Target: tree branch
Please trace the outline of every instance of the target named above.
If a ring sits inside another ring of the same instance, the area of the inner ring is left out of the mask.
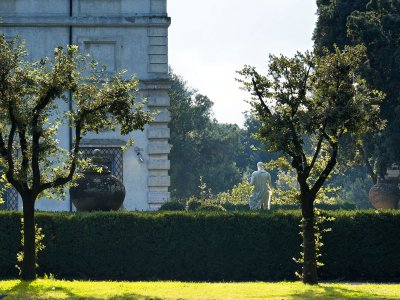
[[[322,147],[323,137],[324,139],[324,134],[326,126],[326,121],[325,121],[322,129],[321,132],[314,155],[310,164],[307,168],[306,171],[307,177],[309,176],[317,160]]]
[[[335,166],[337,161],[338,149],[338,145],[337,143],[333,143],[332,145],[331,143],[332,149],[332,153],[330,158],[325,168],[319,176],[313,187],[311,189],[311,193],[315,196],[323,185],[331,172]]]
[[[39,152],[40,144],[39,146],[40,135],[41,135],[38,129],[38,121],[36,117],[34,117],[32,121],[32,127],[31,131],[32,137],[32,162],[31,160],[32,174],[33,178],[32,179],[33,183],[32,186],[33,190],[37,191],[40,185],[40,173],[39,156]]]
[[[378,177],[376,173],[374,171],[372,166],[369,161],[364,149],[363,148],[361,145],[358,145],[357,148],[358,149],[365,164],[367,169],[367,171],[373,182],[375,184],[377,183]]]
[[[51,86],[46,92],[44,96],[41,97],[38,103],[33,110],[33,116],[31,124],[32,128],[31,127],[32,143],[32,161],[31,159],[32,174],[33,178],[32,179],[33,184],[32,185],[32,189],[37,193],[39,193],[40,186],[41,182],[39,158],[40,154],[40,146],[39,142],[41,135],[41,130],[38,125],[40,113],[50,102],[52,98],[56,93],[55,89]]]
[[[67,176],[63,177],[59,177],[54,180],[55,181],[45,183],[40,185],[39,192],[41,192],[47,189],[54,188],[61,186],[67,183],[72,180],[74,173],[76,169],[76,163],[78,156],[81,137],[82,127],[82,120],[78,120],[76,125],[75,132],[75,141],[73,149],[71,155],[72,155],[72,159],[69,171]]]
[[[8,111],[10,118],[11,126],[8,138],[7,147],[7,157],[8,169],[6,173],[6,177],[8,182],[15,187],[20,194],[23,195],[28,187],[27,183],[23,184],[21,181],[16,179],[14,175],[15,173],[15,167],[13,157],[13,144],[16,132],[18,128],[23,126],[19,125],[16,117],[14,113],[13,106],[11,100],[8,103]]]
[[[306,73],[304,77],[304,80],[302,88],[299,91],[299,97],[304,98],[306,97],[307,91],[307,83],[309,76],[310,78],[310,73],[312,68],[310,64],[307,69]]]
[[[52,182],[49,182],[39,185],[38,194],[47,189],[54,188],[61,186],[67,183],[72,180],[74,173],[76,169],[76,164],[79,152],[79,149],[84,120],[88,115],[94,113],[111,105],[110,103],[106,103],[98,106],[94,108],[81,111],[75,125],[75,141],[74,146],[71,153],[72,159],[69,171],[67,176],[55,178]]]
[[[105,103],[107,104],[100,105],[97,107],[91,109],[85,110],[82,111],[80,115],[81,115],[81,117],[78,122],[81,123],[83,122],[84,118],[85,117],[90,114],[94,113],[102,109],[107,107],[108,106],[113,105],[109,103]]]
[[[28,166],[29,162],[27,154],[28,150],[28,148],[25,133],[26,135],[26,133],[25,129],[18,128],[20,129],[18,131],[19,135],[20,143],[22,155],[21,174],[22,174],[24,183],[23,184],[26,189],[28,189],[27,177],[28,171]]]
[[[271,116],[272,114],[270,110],[266,104],[265,103],[263,99],[262,93],[259,91],[257,83],[254,78],[252,78],[252,82],[254,90],[262,106],[266,112],[267,114]]]
[[[5,142],[3,136],[3,135],[0,131],[0,154],[3,158],[7,158],[7,147],[5,146]]]
[[[8,139],[8,144],[7,149],[8,147],[7,156],[8,169],[6,172],[6,177],[8,182],[18,189],[19,184],[15,178],[14,175],[15,170],[14,169],[14,165],[12,149],[12,145],[14,140],[16,128],[16,124],[12,123]]]
[[[38,103],[34,108],[33,110],[33,114],[38,118],[40,112],[49,104],[51,100],[57,97],[57,89],[53,86],[52,85],[40,99]]]

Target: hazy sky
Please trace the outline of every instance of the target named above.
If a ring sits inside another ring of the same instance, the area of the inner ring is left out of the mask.
[[[244,120],[242,112],[249,109],[244,100],[250,96],[239,89],[239,84],[235,82],[236,72],[246,64],[255,66],[261,71],[265,70],[269,53],[291,55],[298,50],[303,51],[312,47],[312,34],[316,20],[316,7],[315,0],[168,0],[168,12],[172,19],[172,23],[169,33],[169,62],[175,72],[183,76],[193,88],[206,95],[214,102],[214,114],[218,121],[222,122],[242,124]]]

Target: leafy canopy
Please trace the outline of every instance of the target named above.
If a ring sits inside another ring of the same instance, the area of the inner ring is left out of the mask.
[[[89,132],[96,132],[119,129],[121,134],[127,134],[136,129],[143,129],[145,124],[151,120],[151,113],[143,111],[143,104],[134,102],[138,91],[138,81],[134,78],[126,78],[123,72],[117,73],[111,78],[106,76],[105,67],[100,68],[95,61],[89,63],[86,57],[79,55],[77,46],[71,46],[66,49],[59,47],[54,50],[54,55],[51,60],[46,58],[36,61],[27,61],[27,52],[23,43],[16,38],[9,42],[0,34],[0,168],[5,172],[0,180],[14,186],[23,198],[29,197],[34,200],[45,192],[50,190],[59,196],[62,191],[62,186],[73,178],[79,158],[79,142]],[[61,126],[72,127],[74,140],[70,151],[61,147],[57,135]]]
[[[400,53],[399,49],[400,43],[400,2],[396,0],[356,0],[352,1],[342,0],[317,0],[318,10],[318,20],[314,35],[315,46],[318,50],[328,46],[331,50],[336,43],[342,50],[345,45],[365,44],[367,51],[368,63],[363,65],[362,74],[368,84],[373,85],[387,95],[385,99],[381,104],[381,117],[387,121],[387,127],[378,135],[365,135],[362,142],[358,147],[360,155],[366,166],[370,177],[376,182],[378,175],[383,178],[390,163],[400,163],[400,158],[398,147],[400,140],[400,87],[398,83],[400,78]]]
[[[244,89],[252,93],[253,97],[252,104],[256,114],[263,123],[258,133],[258,137],[264,141],[270,151],[282,151],[290,161],[291,165],[295,168],[302,193],[311,192],[314,198],[333,169],[336,164],[339,144],[339,140],[346,134],[358,135],[382,129],[383,124],[379,116],[379,105],[384,97],[383,93],[369,88],[360,75],[360,68],[366,59],[366,48],[360,45],[353,47],[346,47],[343,52],[335,46],[333,54],[324,49],[323,55],[319,56],[309,52],[303,53],[298,53],[292,58],[271,55],[267,75],[260,75],[254,67],[247,66],[239,73],[243,78],[238,80],[243,83]]]

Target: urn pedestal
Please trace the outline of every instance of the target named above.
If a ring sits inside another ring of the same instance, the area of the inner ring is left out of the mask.
[[[114,176],[111,173],[107,167],[101,164],[102,161],[99,152],[95,149],[93,162],[91,166],[83,172],[84,176],[77,180],[77,186],[71,188],[70,193],[71,200],[79,212],[80,211],[106,211],[117,210],[121,207],[125,197],[125,188],[122,182]],[[100,168],[102,168],[101,172],[96,171]]]

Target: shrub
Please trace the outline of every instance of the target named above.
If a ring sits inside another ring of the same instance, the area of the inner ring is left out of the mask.
[[[161,206],[159,210],[162,211],[184,211],[185,209],[185,205],[178,201],[170,201],[161,205]]]
[[[202,203],[203,202],[193,197],[192,197],[187,201],[186,205],[186,209],[189,211],[194,211],[198,209],[201,205]]]
[[[254,187],[250,185],[248,180],[246,179],[242,179],[244,180],[240,183],[234,186],[231,191],[225,192],[220,193],[214,196],[213,199],[215,202],[222,203],[227,203],[236,205],[240,205],[247,204],[249,199],[252,194]]]
[[[278,211],[268,212],[168,212],[54,213],[38,213],[36,220],[45,235],[44,244],[47,248],[39,253],[39,274],[54,274],[56,278],[106,280],[172,280],[195,281],[271,281],[296,279],[294,274],[300,267],[291,258],[299,256],[301,239],[299,234],[300,211]],[[324,213],[336,219],[328,224],[332,231],[324,234],[324,246],[321,251],[324,266],[320,270],[321,280],[369,281],[398,281],[400,277],[400,211],[333,211]],[[17,278],[16,255],[20,248],[20,214],[15,212],[0,212],[0,277]]]
[[[221,205],[228,211],[249,211],[250,209],[248,204],[235,204],[228,202],[226,202]]]
[[[357,208],[362,209],[372,208],[369,198],[368,193],[373,185],[371,179],[365,176],[359,176],[361,177],[349,178],[346,180],[340,193],[341,197],[348,203],[353,203]]]
[[[315,207],[324,210],[332,211],[337,210],[354,210],[356,209],[356,205],[349,203],[344,203],[342,204],[316,204]],[[228,202],[222,204],[223,207],[228,211],[249,211],[250,209],[248,204],[235,204]],[[296,210],[300,209],[300,205],[298,204],[276,204],[272,203],[271,208],[271,210],[275,211],[278,210]]]

